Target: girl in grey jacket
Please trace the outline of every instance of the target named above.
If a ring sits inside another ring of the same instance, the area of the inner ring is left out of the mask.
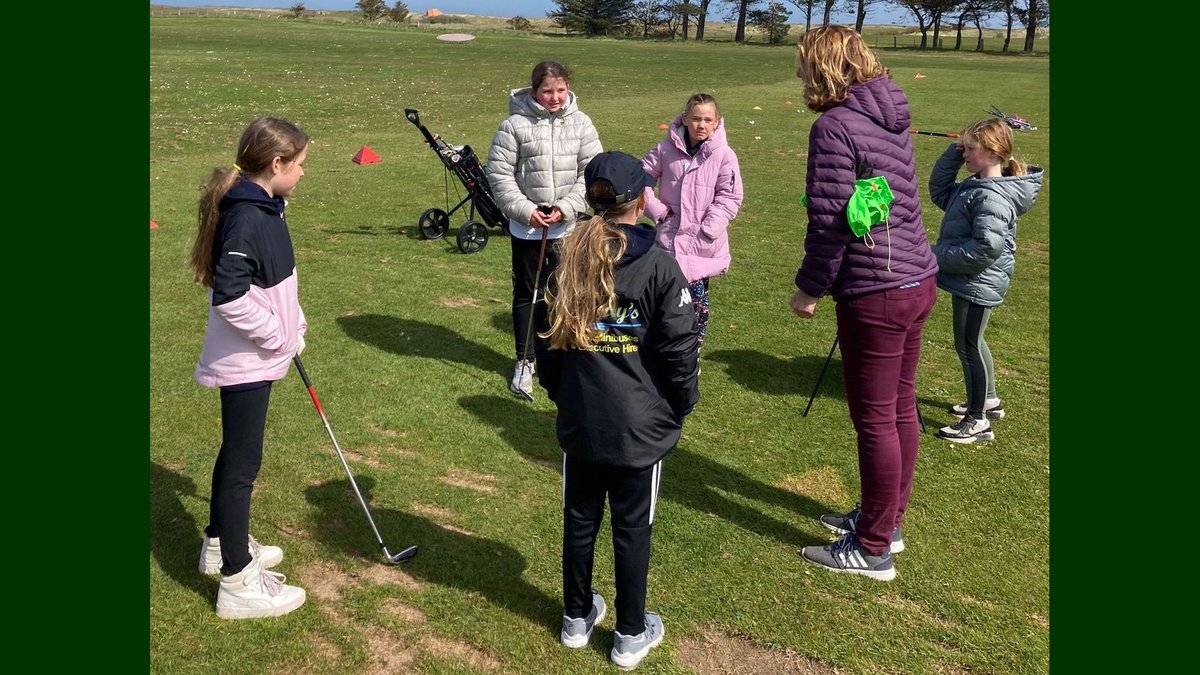
[[[533,68],[530,87],[511,90],[509,116],[498,128],[488,155],[487,172],[494,199],[509,221],[512,250],[513,288],[512,310],[516,360],[510,392],[532,402],[533,352],[531,343],[537,331],[545,329],[545,308],[535,308],[535,279],[537,296],[544,296],[546,280],[553,274],[557,261],[556,245],[541,246],[542,238],[557,241],[573,228],[577,213],[586,211],[583,172],[589,161],[602,150],[596,129],[589,117],[578,109],[576,94],[568,89],[570,73],[563,64],[545,60]],[[536,311],[536,327],[530,328]],[[542,272],[538,279],[539,261]]]
[[[1015,264],[1015,237],[1018,218],[1031,208],[1043,181],[1043,170],[1012,158],[1012,132],[1003,120],[990,118],[971,124],[937,161],[928,182],[932,201],[945,211],[937,243],[933,247],[939,267],[937,285],[952,295],[953,329],[956,349],[963,367],[967,398],[964,404],[952,406],[951,411],[963,418],[939,431],[939,437],[962,444],[995,439],[989,420],[1003,418],[1004,411],[996,390],[992,355],[984,337],[991,309],[1001,304],[1009,287]],[[961,182],[954,182],[963,164],[973,174]]]

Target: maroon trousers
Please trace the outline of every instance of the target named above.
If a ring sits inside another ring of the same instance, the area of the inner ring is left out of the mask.
[[[836,312],[846,394],[851,418],[857,433],[862,511],[855,528],[862,546],[871,555],[881,555],[889,550],[893,528],[901,525],[911,491],[920,435],[915,393],[915,380],[924,325],[936,301],[936,283],[932,277],[921,281],[917,286],[874,292],[836,302]]]

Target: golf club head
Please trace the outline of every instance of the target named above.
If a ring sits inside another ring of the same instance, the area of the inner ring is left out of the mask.
[[[386,547],[383,548],[383,552],[391,564],[395,564],[397,565],[412,559],[417,555],[418,549],[417,545],[415,545],[408,547],[395,554],[390,554]]]
[[[527,402],[533,402],[534,400],[533,396],[529,393],[522,390],[515,390],[516,395]]]

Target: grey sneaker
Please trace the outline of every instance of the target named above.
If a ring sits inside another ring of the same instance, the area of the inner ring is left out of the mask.
[[[995,435],[991,428],[990,423],[986,420],[975,420],[971,415],[966,415],[955,423],[939,430],[938,437],[957,443],[973,443],[979,441],[994,441]]]
[[[855,508],[845,514],[835,513],[823,514],[819,519],[822,525],[833,532],[843,535],[856,532],[857,521],[861,514],[861,505],[857,503]],[[893,529],[890,547],[891,554],[905,551],[905,545],[902,534],[901,527],[897,526]]]
[[[1002,406],[1002,402],[1000,398],[990,398],[985,400],[984,407],[985,417],[990,420],[999,419],[1005,417],[1005,412]],[[951,406],[950,411],[953,414],[960,417],[965,416],[969,411],[965,402]]]
[[[592,588],[592,607],[587,617],[583,618],[571,618],[565,615],[563,616],[561,633],[560,638],[563,645],[569,648],[581,648],[587,646],[593,631],[594,625],[603,619],[606,614],[606,605],[604,599],[596,590]]]
[[[664,636],[664,629],[661,617],[656,613],[646,611],[644,624],[645,628],[642,633],[635,635],[627,635],[614,631],[615,638],[613,647],[610,653],[610,658],[617,667],[623,670],[633,670],[648,653],[654,647],[661,643]]]
[[[536,368],[534,359],[528,360],[517,360],[514,367],[514,373],[509,388],[512,393],[527,401],[533,401],[533,376]]]
[[[888,550],[881,555],[868,554],[860,545],[856,534],[850,533],[840,540],[825,546],[810,546],[802,549],[800,554],[805,560],[834,572],[864,575],[879,580],[888,581],[896,577],[892,553]]]

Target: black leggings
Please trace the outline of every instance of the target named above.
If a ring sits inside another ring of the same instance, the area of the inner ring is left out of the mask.
[[[239,573],[251,560],[248,546],[251,492],[262,461],[264,431],[272,382],[264,381],[230,386],[221,388],[222,444],[213,470],[211,491],[209,524],[204,531],[207,537],[220,537],[222,560],[221,575],[228,576]]]
[[[533,344],[529,344],[531,336],[526,332],[530,325],[530,314],[533,310],[534,281],[537,274],[538,255],[540,250],[540,240],[526,240],[511,236],[512,251],[511,255],[513,275],[512,317],[516,359],[528,358],[533,360],[535,351]],[[557,266],[557,239],[548,239],[546,247],[545,259],[538,283],[538,296],[537,315],[534,320],[533,333],[544,331],[548,328],[546,304],[544,300],[545,290],[548,280]]]

